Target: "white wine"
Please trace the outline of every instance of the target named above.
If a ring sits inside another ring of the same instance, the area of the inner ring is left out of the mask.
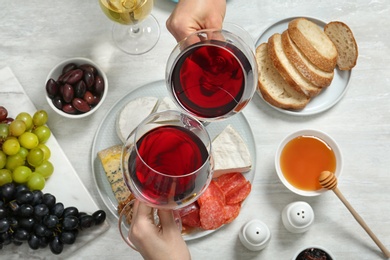
[[[144,19],[150,14],[153,7],[153,0],[99,0],[101,8],[108,18],[109,18],[115,22],[127,25],[132,24],[136,24]]]

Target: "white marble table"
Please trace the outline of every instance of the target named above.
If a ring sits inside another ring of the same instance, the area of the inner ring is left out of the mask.
[[[228,0],[226,20],[241,25],[256,39],[268,26],[281,19],[294,16],[311,16],[325,21],[338,20],[346,22],[354,32],[359,48],[358,64],[353,71],[349,89],[341,101],[331,109],[321,114],[303,117],[287,115],[273,109],[256,96],[244,111],[254,133],[257,151],[257,168],[252,191],[238,218],[234,222],[203,238],[188,242],[193,259],[290,259],[296,250],[307,245],[316,244],[329,248],[338,259],[384,259],[381,252],[333,193],[329,192],[314,198],[301,197],[292,193],[283,186],[276,175],[273,163],[276,148],[281,139],[292,131],[304,128],[315,128],[327,132],[340,144],[344,157],[344,169],[339,182],[339,188],[383,243],[390,249],[390,178],[389,174],[390,164],[390,47],[389,20],[390,2],[384,0],[366,1],[294,1]],[[32,1],[10,1],[2,0],[0,12],[0,68],[9,66],[36,107],[49,111],[50,120],[49,124],[58,142],[96,203],[101,209],[107,209],[100,197],[93,180],[91,161],[91,149],[94,135],[101,120],[117,100],[130,91],[144,84],[164,78],[165,63],[175,42],[165,27],[165,21],[174,7],[173,2],[166,0],[157,0],[153,12],[161,25],[161,37],[156,47],[150,52],[141,56],[128,56],[114,47],[110,37],[111,23],[102,13],[97,1],[58,0]],[[107,99],[98,112],[81,122],[62,118],[51,112],[43,94],[46,76],[52,66],[64,59],[77,56],[89,58],[100,64],[106,72],[109,80],[110,92]],[[71,259],[141,259],[140,255],[128,247],[121,239],[116,228],[116,218],[108,213],[110,229],[71,255]],[[308,232],[301,234],[290,234],[283,226],[280,214],[285,205],[296,200],[307,201],[313,207],[316,217],[314,225]],[[242,225],[253,218],[258,218],[265,222],[271,230],[272,238],[267,248],[259,252],[251,252],[242,246],[238,238],[238,232]],[[2,259],[19,259],[28,258],[26,254],[13,255],[6,246],[0,253]]]

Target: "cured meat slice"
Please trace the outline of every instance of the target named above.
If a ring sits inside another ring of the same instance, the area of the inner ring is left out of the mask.
[[[193,212],[194,211],[199,210],[199,206],[198,206],[197,202],[194,202],[184,207],[177,210],[179,215],[181,218]]]
[[[203,203],[200,208],[199,214],[201,227],[202,228],[206,230],[213,230],[218,228],[222,226],[225,222],[225,207],[224,203],[220,200],[216,199],[217,200],[208,200]]]
[[[224,182],[222,186],[220,186],[220,187],[222,191],[225,195],[229,193],[231,191],[238,188],[243,186],[248,182],[244,176],[240,173],[234,173],[228,180]]]
[[[239,215],[241,207],[241,203],[237,203],[237,204],[230,205],[226,205],[224,206],[225,210],[225,224],[227,224],[231,222]]]
[[[222,187],[228,182],[229,182],[229,179],[233,177],[236,173],[237,172],[231,172],[233,173],[228,173],[220,176],[220,177],[214,179],[215,183],[221,188]]]
[[[225,200],[227,205],[232,205],[243,202],[249,194],[251,190],[251,183],[248,181],[242,186],[237,187],[229,192],[230,193],[225,194]]]
[[[212,180],[207,188],[204,192],[198,199],[197,201],[200,207],[202,207],[202,206],[205,201],[212,200],[219,200],[223,202],[224,205],[225,203],[225,198],[224,194],[219,186],[216,185],[214,180]]]
[[[200,209],[198,208],[194,210],[182,217],[181,216],[182,225],[190,227],[200,227],[200,215],[199,213]]]

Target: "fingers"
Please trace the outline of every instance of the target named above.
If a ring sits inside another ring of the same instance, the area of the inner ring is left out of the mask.
[[[175,221],[174,215],[172,210],[159,210],[158,213],[160,219],[160,223],[164,230],[172,230],[176,229],[178,232],[178,229],[177,225]]]

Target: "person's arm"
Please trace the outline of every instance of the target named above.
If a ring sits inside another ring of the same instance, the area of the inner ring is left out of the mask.
[[[174,219],[172,210],[158,210],[158,214],[160,219],[160,226],[158,227],[154,224],[153,217],[153,209],[150,207],[136,200],[133,207],[133,216],[131,228],[129,235],[132,242],[144,259],[152,260],[156,259],[186,260],[191,258],[188,248]]]
[[[226,8],[226,0],[180,0],[176,7],[166,22],[166,26],[170,33],[174,36],[177,41],[179,41],[183,39],[190,34],[196,31],[203,29],[221,29],[223,21],[225,16]]]

